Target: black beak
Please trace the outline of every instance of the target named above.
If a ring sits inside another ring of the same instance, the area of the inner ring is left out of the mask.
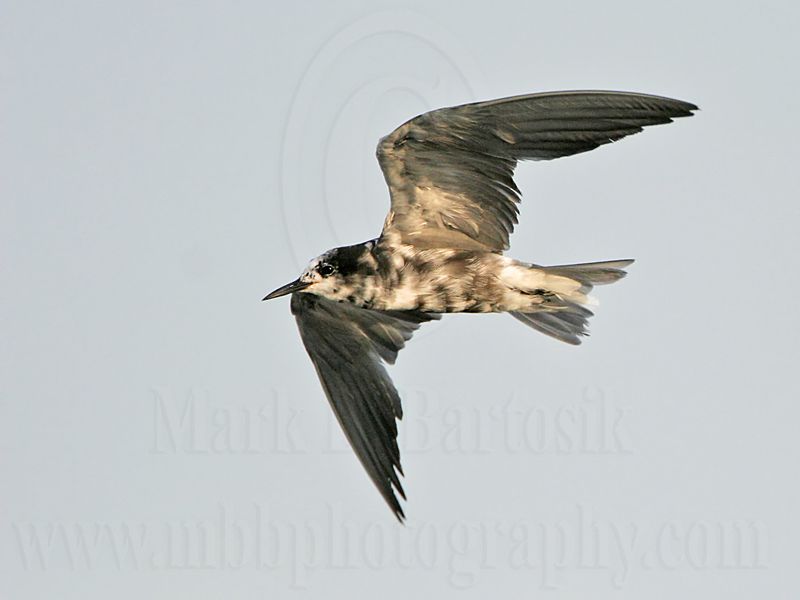
[[[295,292],[301,291],[312,284],[297,279],[297,280],[278,288],[263,298],[262,301],[270,300],[279,297]]]

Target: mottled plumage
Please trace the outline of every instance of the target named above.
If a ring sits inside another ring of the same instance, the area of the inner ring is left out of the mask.
[[[507,312],[530,327],[567,343],[579,344],[590,316],[591,288],[621,279],[632,259],[545,267],[502,256],[516,223],[521,194],[512,177],[518,160],[546,160],[584,152],[642,130],[645,126],[672,122],[672,118],[690,116],[697,106],[668,98],[621,92],[555,92],[488,101],[432,111],[408,121],[379,142],[377,156],[391,194],[391,207],[379,238],[359,244],[333,249],[314,259],[297,280],[270,293],[265,300],[292,293],[291,307],[304,343],[332,407],[348,439],[371,478],[398,518],[405,516],[394,491],[405,497],[397,474],[401,472],[396,422],[402,415],[400,399],[382,363],[393,364],[399,351],[421,324],[450,312]]]

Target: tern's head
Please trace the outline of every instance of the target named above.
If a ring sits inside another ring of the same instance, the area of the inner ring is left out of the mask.
[[[352,276],[358,276],[359,270],[367,268],[366,258],[370,249],[364,244],[332,249],[313,259],[298,279],[275,290],[266,296],[264,301],[295,292],[313,293],[330,299],[339,300],[346,298],[352,290]]]

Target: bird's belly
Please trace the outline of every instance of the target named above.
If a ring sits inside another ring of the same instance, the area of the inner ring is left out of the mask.
[[[413,269],[406,266],[392,283],[384,287],[375,296],[371,307],[382,310],[419,310],[425,312],[447,313],[466,312],[478,313],[516,311],[532,312],[549,309],[548,299],[551,295],[571,292],[571,288],[580,284],[567,278],[550,276],[544,269],[494,254],[480,254],[470,253],[447,256],[445,260],[422,263],[418,261]],[[570,290],[562,289],[566,283],[571,285]]]
[[[374,303],[374,307],[383,310],[419,310],[425,312],[445,313],[454,312],[491,312],[492,308],[459,282],[450,281],[446,284],[441,284],[435,281],[427,282],[422,281],[414,285],[406,285],[394,288],[386,296],[384,301]]]
[[[375,300],[373,307],[384,310],[415,310],[440,313],[463,312],[493,312],[506,310],[502,305],[507,288],[496,276],[498,256],[493,254],[485,257],[474,253],[466,253],[447,250],[440,256],[427,257],[426,263],[419,260],[411,264],[406,264],[397,277]]]

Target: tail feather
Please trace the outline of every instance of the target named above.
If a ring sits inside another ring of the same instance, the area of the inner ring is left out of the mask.
[[[549,273],[566,277],[573,279],[587,286],[603,285],[615,282],[622,278],[627,274],[623,269],[633,263],[634,259],[626,259],[624,260],[608,261],[546,267],[545,270]]]
[[[581,337],[588,336],[588,320],[594,313],[583,305],[591,302],[587,295],[594,286],[612,283],[624,277],[626,273],[623,269],[635,261],[629,260],[609,261],[547,267],[537,267],[553,275],[570,279],[580,284],[580,288],[566,294],[555,293],[555,301],[548,302],[546,309],[541,309],[531,312],[510,312],[512,316],[530,327],[566,343],[577,345],[581,343]]]
[[[562,310],[558,312],[535,312],[531,313],[515,312],[508,313],[521,322],[538,331],[568,344],[577,345],[581,344],[581,337],[589,335],[587,327],[589,317],[593,315],[592,311],[571,302],[568,310]]]

